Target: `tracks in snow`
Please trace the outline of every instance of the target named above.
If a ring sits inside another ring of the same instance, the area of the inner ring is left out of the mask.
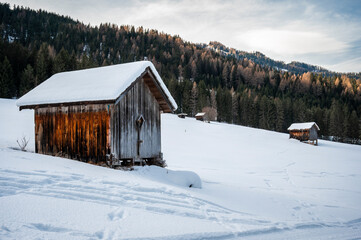
[[[166,214],[211,221],[221,224],[231,231],[236,231],[235,225],[243,224],[259,226],[266,226],[272,223],[267,221],[253,217],[248,214],[231,210],[206,200],[194,196],[185,190],[170,189],[165,185],[157,186],[155,182],[152,187],[142,186],[133,179],[134,175],[127,173],[129,177],[129,181],[122,181],[120,180],[112,182],[100,179],[90,179],[81,174],[61,173],[50,173],[39,171],[35,171],[29,172],[0,169],[0,184],[2,188],[0,192],[0,197],[24,193],[33,195],[90,202],[117,207],[123,206],[140,209],[161,214]],[[122,219],[126,215],[118,209],[108,215],[109,219],[113,221]]]
[[[114,210],[108,213],[108,218],[110,226],[99,232],[95,233],[95,237],[102,239],[109,239],[120,238],[122,233],[121,222],[127,218],[127,213],[123,207],[130,207],[160,214],[184,217],[214,222],[222,226],[227,231],[222,233],[205,233],[177,236],[172,237],[176,239],[225,239],[238,238],[261,235],[263,236],[279,232],[297,231],[303,229],[319,229],[330,228],[361,229],[361,220],[359,219],[343,223],[324,223],[315,217],[314,222],[292,225],[272,222],[258,218],[252,215],[232,210],[194,195],[186,189],[171,188],[164,184],[153,183],[144,185],[140,184],[139,175],[125,172],[126,177],[112,181],[106,178],[90,178],[84,174],[40,171],[17,171],[0,168],[0,197],[21,194],[25,194],[73,200],[83,202],[89,202],[112,206]],[[61,232],[74,231],[53,226],[41,225],[35,223],[29,227],[43,231],[52,231]],[[300,202],[300,206],[293,209],[296,214],[301,210],[310,206]],[[286,165],[285,172],[285,180],[293,184],[289,178],[288,170]],[[251,226],[252,230],[244,230],[244,225]],[[265,179],[265,183],[271,185],[271,183]],[[84,237],[85,233],[78,233]]]
[[[81,174],[61,173],[48,173],[44,171],[35,171],[29,172],[0,169],[0,184],[2,187],[0,191],[0,197],[19,194],[25,194],[96,203],[104,205],[113,206],[114,210],[107,214],[110,226],[99,232],[95,233],[95,237],[102,239],[108,239],[121,238],[122,235],[121,222],[127,218],[127,213],[122,207],[136,208],[160,214],[166,214],[211,221],[223,226],[226,232],[214,233],[204,233],[174,236],[169,238],[176,239],[229,239],[258,236],[262,237],[276,233],[296,231],[304,229],[320,229],[332,227],[351,229],[360,229],[361,225],[361,220],[358,219],[344,223],[311,223],[297,224],[291,227],[281,223],[274,223],[256,218],[248,214],[232,210],[203,199],[194,196],[188,192],[175,189],[169,189],[166,185],[154,187],[156,183],[151,186],[153,187],[142,186],[133,179],[133,175],[129,174],[130,181],[117,180],[113,182],[100,179],[90,179]],[[66,229],[61,229],[55,226],[51,226],[35,224],[31,227],[40,231],[69,231]],[[251,226],[256,230],[241,230],[244,225]],[[77,233],[83,236],[86,233]]]

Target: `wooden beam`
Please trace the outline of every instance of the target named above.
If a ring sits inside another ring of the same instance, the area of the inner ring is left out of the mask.
[[[155,86],[160,93],[162,97],[165,101],[167,104],[162,106],[166,106],[164,107],[166,108],[162,107],[162,109],[165,112],[173,112],[173,109],[169,100],[165,93],[161,87],[159,83],[155,77],[151,69],[148,67],[147,69],[148,75],[151,79],[152,80],[150,84],[152,87],[152,85]]]
[[[19,106],[20,111],[24,109],[33,109],[51,107],[61,107],[74,106],[81,105],[100,104],[114,104],[114,100],[98,100],[94,101],[86,101],[72,102],[54,103],[43,104],[29,105]]]

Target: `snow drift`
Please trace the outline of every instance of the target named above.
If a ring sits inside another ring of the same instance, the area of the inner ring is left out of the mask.
[[[200,178],[195,172],[189,171],[175,171],[168,169],[155,166],[145,166],[143,167],[135,167],[136,172],[137,171],[146,177],[159,181],[184,187],[189,187],[200,188],[202,187],[202,183]]]

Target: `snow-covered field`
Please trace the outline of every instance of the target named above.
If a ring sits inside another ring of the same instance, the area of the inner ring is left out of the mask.
[[[180,119],[168,113],[162,116],[162,149],[169,169],[153,167],[136,168],[136,171],[120,171],[91,165],[76,161],[14,150],[17,146],[16,140],[24,135],[30,138],[28,151],[34,151],[33,111],[29,110],[18,111],[13,100],[0,100],[0,239],[282,239],[361,239],[361,147],[319,140],[319,147],[288,139],[288,135],[269,131],[218,123],[204,123],[191,118]],[[191,172],[197,173],[202,180],[202,188],[187,188],[190,182],[197,182],[197,175]]]

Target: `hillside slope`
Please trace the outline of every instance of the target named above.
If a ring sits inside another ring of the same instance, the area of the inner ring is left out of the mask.
[[[17,147],[16,140],[19,134],[33,136],[33,112],[29,110],[18,112],[14,100],[1,99],[0,111],[5,113],[0,120],[0,239],[206,239],[238,239],[352,239],[361,236],[361,173],[360,146],[321,141],[317,147],[288,139],[288,135],[269,131],[219,123],[202,123],[191,118],[181,119],[168,113],[162,116],[162,150],[169,166],[168,170],[154,167],[144,167],[129,172],[114,170],[65,159],[14,150],[8,147]],[[194,171],[202,178],[202,189],[184,187],[170,176],[183,176],[184,171]],[[30,142],[29,151],[33,150],[34,142]]]

